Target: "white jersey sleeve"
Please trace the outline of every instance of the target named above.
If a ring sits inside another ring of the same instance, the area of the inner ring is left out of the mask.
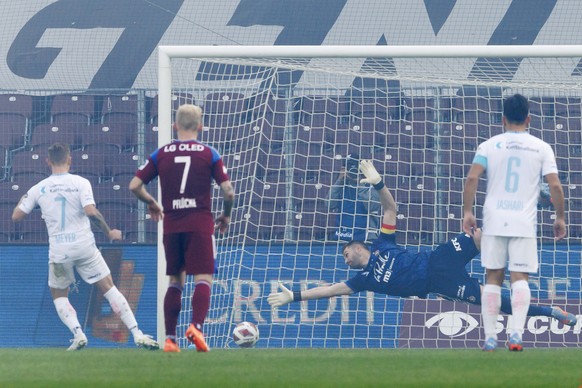
[[[72,174],[54,174],[31,188],[19,206],[21,210],[29,214],[36,205],[39,206],[48,231],[50,248],[52,252],[63,251],[73,252],[75,247],[85,247],[95,241],[91,228],[90,221],[85,212],[84,207],[95,203],[90,182],[85,178]]]
[[[537,237],[537,204],[542,176],[558,171],[553,151],[547,143],[527,133],[506,132],[500,135],[495,136],[481,144],[472,163],[480,164],[485,168],[487,180],[487,193],[483,211],[483,234],[487,235],[525,237]]]
[[[27,192],[22,198],[18,207],[22,211],[27,214],[30,214],[35,207],[37,206],[38,202],[39,193],[39,189],[44,181],[41,182],[34,186],[30,188]]]

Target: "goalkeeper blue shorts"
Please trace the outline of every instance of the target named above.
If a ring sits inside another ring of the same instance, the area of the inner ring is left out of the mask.
[[[453,238],[446,243],[439,245],[432,253],[429,260],[429,285],[428,289],[429,293],[437,294],[447,299],[460,301],[473,304],[480,304],[481,298],[480,282],[477,279],[470,277],[466,269],[467,263],[477,256],[479,252],[471,236],[463,233]]]

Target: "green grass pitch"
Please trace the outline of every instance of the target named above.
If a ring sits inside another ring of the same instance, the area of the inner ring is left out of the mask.
[[[341,349],[280,349],[276,350],[256,349],[215,349],[205,354],[187,350],[174,354],[167,354],[160,350],[155,352],[138,349],[86,349],[76,352],[67,352],[63,349],[43,348],[39,349],[0,349],[0,387],[166,387],[334,387],[402,386],[421,387],[531,387],[535,386],[554,387],[582,387],[582,349],[571,348],[551,349],[526,349],[520,353],[511,353],[504,348],[492,353],[484,353],[478,350]]]

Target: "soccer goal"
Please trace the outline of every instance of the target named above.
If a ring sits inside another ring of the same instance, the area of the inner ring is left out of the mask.
[[[558,305],[579,316],[579,323],[574,329],[544,317],[529,317],[523,339],[529,347],[580,346],[581,317],[582,153],[582,94],[580,90],[582,46],[201,46],[160,46],[159,51],[159,83],[158,118],[160,146],[171,140],[173,113],[180,101],[192,101],[204,108],[204,126],[200,139],[220,151],[237,194],[229,233],[218,237],[217,272],[205,331],[211,348],[232,347],[231,333],[237,322],[248,321],[258,324],[261,337],[256,347],[394,348],[399,347],[476,348],[481,341],[480,308],[431,297],[427,300],[398,298],[368,293],[325,300],[296,303],[272,311],[265,297],[277,289],[279,280],[294,290],[343,281],[352,276],[341,256],[342,234],[336,215],[330,207],[329,192],[349,156],[372,160],[398,202],[398,242],[413,250],[429,249],[461,231],[463,180],[479,143],[502,131],[502,98],[518,92],[530,98],[531,133],[551,143],[556,154],[567,203],[569,238],[557,243],[552,238],[553,211],[549,202],[540,203],[539,220],[540,272],[531,278],[532,302]],[[158,338],[164,338],[162,302],[166,287],[163,250],[159,243]],[[193,286],[190,278],[185,291],[178,335],[182,337],[191,317],[189,302]],[[483,271],[478,257],[468,266],[471,273],[482,280]],[[475,209],[480,219],[485,187],[480,185]],[[510,318],[500,314],[498,325],[502,340]],[[214,187],[213,209],[217,212],[222,208],[219,189]]]

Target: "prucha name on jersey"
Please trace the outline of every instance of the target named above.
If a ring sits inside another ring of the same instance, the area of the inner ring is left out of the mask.
[[[195,198],[180,198],[172,201],[172,208],[175,209],[197,208],[196,200]]]

